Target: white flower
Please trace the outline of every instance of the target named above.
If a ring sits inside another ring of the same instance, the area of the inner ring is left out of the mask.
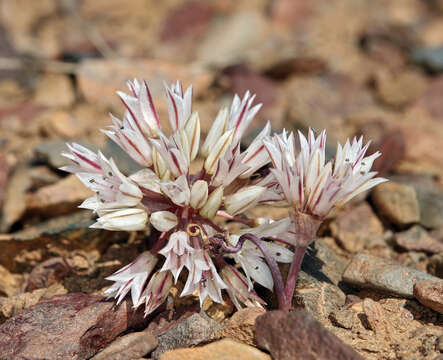
[[[145,316],[151,313],[162,304],[165,300],[167,296],[172,285],[172,274],[168,271],[160,271],[153,274],[148,284],[140,297],[139,301],[137,304],[137,306],[141,305],[144,301],[145,305]]]
[[[227,286],[226,290],[232,301],[239,311],[243,306],[250,307],[262,307],[265,303],[256,293],[252,288],[251,290],[248,284],[248,280],[236,269],[230,265],[226,265],[221,272],[221,276],[223,280]]]
[[[149,258],[155,258],[146,269],[140,268],[147,254],[111,277],[115,283],[108,291],[120,301],[131,289],[135,306],[146,303],[146,313],[153,311],[166,297],[173,280],[177,281],[182,274],[188,275],[182,296],[197,292],[201,302],[208,296],[215,302],[223,301],[221,290],[228,288],[218,273],[223,266],[223,258],[227,254],[215,253],[224,247],[216,246],[215,237],[225,232],[214,219],[218,213],[235,215],[254,207],[269,190],[268,186],[254,185],[251,176],[271,160],[263,140],[270,135],[271,127],[269,123],[243,152],[240,146],[241,137],[262,105],[252,105],[255,97],[247,91],[243,98],[235,95],[230,110],[226,107],[220,111],[205,140],[201,142],[201,131],[199,114],[192,111],[192,85],[184,91],[180,82],[165,87],[172,134],[165,134],[162,129],[147,83],[134,80],[128,83],[130,94],[118,93],[126,109],[122,120],[110,116],[113,124],[103,131],[137,162],[143,169],[129,176],[122,174],[114,162],[77,144],[68,145],[71,153],[64,154],[74,163],[64,169],[74,173],[97,194],[83,202],[82,207],[94,210],[100,216],[92,227],[113,230],[135,231],[144,229],[148,221],[160,233],[154,232],[151,239]],[[244,249],[234,256],[243,266],[247,272],[248,286],[252,284],[251,277],[270,288],[272,284],[267,266],[259,252],[247,242]],[[241,276],[232,277],[236,270],[227,274],[233,287],[230,291],[239,305],[257,301],[251,289],[245,293],[237,279],[247,279]],[[199,154],[204,158],[202,169],[193,175],[190,170],[192,163]],[[165,258],[160,271],[151,276],[151,271],[160,254]],[[277,252],[280,247],[267,244],[267,250]]]
[[[184,288],[181,294],[181,296],[192,294],[195,290],[197,292],[200,300],[200,304],[201,306],[204,300],[208,295],[214,302],[224,302],[220,291],[228,287],[226,285],[218,274],[217,270],[207,252],[202,250],[195,250],[192,255],[191,262],[191,269]]]
[[[142,292],[146,286],[146,282],[150,274],[157,262],[157,257],[149,252],[145,252],[140,254],[135,261],[127,265],[110,276],[105,279],[116,282],[109,288],[105,292],[111,297],[117,298],[117,305],[121,302],[128,292],[131,291],[132,300],[134,307],[136,307],[140,299]]]
[[[221,204],[224,190],[223,187],[219,187],[212,191],[208,198],[207,202],[205,204],[200,210],[200,215],[206,218],[211,219],[215,216]]]
[[[336,158],[325,164],[325,153],[326,135],[325,130],[316,138],[310,128],[307,140],[300,132],[299,137],[301,146],[300,153],[296,153],[294,138],[292,132],[289,136],[284,132],[280,135],[276,135],[270,140],[264,141],[274,167],[271,171],[281,190],[273,189],[275,199],[286,200],[296,211],[313,215],[319,218],[323,218],[335,207],[339,207],[360,193],[387,180],[382,178],[374,178],[377,172],[369,172],[373,162],[380,154],[378,152],[368,157],[364,157],[369,144],[363,147],[362,138],[358,140],[354,138],[352,142],[347,141],[344,147],[338,144]],[[272,180],[268,180],[268,184],[272,184]],[[268,193],[264,198],[271,197]]]
[[[192,270],[191,261],[192,253],[194,252],[194,248],[189,244],[189,238],[188,234],[184,231],[177,231],[172,234],[169,238],[168,244],[162,249],[159,253],[165,256],[166,260],[161,270],[162,271],[170,270],[173,275],[176,283],[179,276],[184,266],[189,270]]]
[[[231,215],[235,215],[245,211],[250,208],[254,207],[258,202],[265,192],[266,188],[258,186],[250,186],[244,188],[233,194],[226,197],[225,202],[225,207],[227,212]]]

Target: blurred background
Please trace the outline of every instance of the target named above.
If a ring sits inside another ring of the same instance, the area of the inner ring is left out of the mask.
[[[333,149],[337,142],[357,134],[373,139],[373,149],[379,149],[385,154],[375,165],[380,172],[425,176],[442,183],[443,101],[443,78],[439,75],[443,68],[443,0],[338,0],[334,1],[312,0],[163,0],[0,0],[0,202],[3,206],[2,232],[12,231],[18,220],[29,214],[47,217],[72,211],[85,195],[84,189],[76,183],[69,183],[56,169],[65,162],[59,155],[67,141],[79,141],[93,148],[104,147],[106,153],[118,158],[123,155],[97,130],[109,124],[109,111],[120,117],[124,109],[114,91],[125,90],[126,80],[135,77],[149,81],[164,127],[169,125],[162,81],[170,83],[180,78],[186,86],[193,84],[195,97],[194,108],[200,112],[203,132],[207,130],[221,105],[229,104],[234,93],[242,94],[249,88],[264,105],[245,140],[246,144],[269,119],[274,129],[328,130],[328,145]],[[132,171],[134,165],[122,157],[119,163],[125,171]]]

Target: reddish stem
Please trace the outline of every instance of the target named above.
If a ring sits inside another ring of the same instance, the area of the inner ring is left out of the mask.
[[[285,307],[282,309],[288,311],[291,306],[296,284],[301,267],[302,262],[307,248],[306,246],[297,246],[294,251],[293,259],[291,264],[286,283],[285,290]]]

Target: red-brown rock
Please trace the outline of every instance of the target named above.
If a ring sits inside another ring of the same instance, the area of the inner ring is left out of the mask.
[[[301,359],[305,360],[338,359],[363,359],[359,354],[352,349],[349,345],[345,344],[338,338],[327,330],[306,311],[302,309],[298,309],[293,312],[277,311],[271,311],[257,318],[255,325],[255,339],[258,346],[269,351],[273,359],[278,360]]]
[[[86,359],[92,356],[123,332],[129,329],[138,327],[144,323],[143,311],[133,312],[130,304],[125,302],[116,308],[114,301],[104,301],[103,297],[78,293],[53,297],[23,311],[0,326],[0,353],[4,359],[55,359],[59,360],[68,359]]]
[[[414,287],[414,296],[424,305],[442,314],[443,314],[443,280],[424,280],[416,283]]]

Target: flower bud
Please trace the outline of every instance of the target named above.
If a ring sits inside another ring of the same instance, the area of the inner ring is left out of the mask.
[[[145,310],[145,316],[152,312],[165,301],[166,298],[173,283],[172,279],[172,275],[170,271],[160,271],[154,273],[149,282],[145,290],[141,296],[137,306],[144,302],[146,303]]]
[[[161,180],[166,181],[165,177],[166,177],[168,170],[165,163],[163,159],[155,147],[153,147],[152,156],[153,163],[154,167],[154,170],[157,175]]]
[[[205,169],[208,174],[213,174],[216,168],[218,160],[222,157],[230,145],[233,137],[234,129],[231,129],[223,134],[217,141],[213,147],[211,148],[207,157],[204,165]]]
[[[200,211],[200,215],[206,218],[210,219],[214,217],[220,207],[222,201],[223,193],[223,187],[221,186],[217,188],[210,194],[206,203],[201,209]]]
[[[189,144],[190,158],[191,161],[195,159],[198,153],[200,137],[200,121],[198,112],[194,112],[190,118],[187,122],[185,126],[185,130]]]
[[[122,230],[127,231],[135,231],[142,230],[145,228],[147,220],[147,213],[143,209],[133,208],[128,209],[120,210],[108,213],[106,213],[97,219],[97,222],[90,226],[92,228],[100,228],[110,230],[118,231]]]
[[[225,131],[228,123],[229,116],[229,112],[227,107],[223,107],[219,112],[211,128],[201,149],[201,153],[204,157],[208,156],[210,151],[213,146],[220,138]]]
[[[151,214],[150,219],[152,226],[159,231],[164,232],[168,231],[178,224],[178,219],[176,215],[168,211],[158,211]]]
[[[202,180],[197,180],[192,186],[191,191],[190,204],[194,209],[198,209],[202,208],[205,204],[208,198],[208,185],[206,181]]]
[[[131,175],[129,178],[137,184],[142,187],[154,192],[160,193],[161,192],[160,187],[160,181],[158,177],[155,172],[150,169],[145,169],[139,170],[139,171]]]
[[[233,194],[226,197],[224,202],[226,210],[230,215],[235,215],[239,213],[243,212],[252,207],[256,205],[265,192],[266,188],[259,186],[249,186],[244,188]]]

